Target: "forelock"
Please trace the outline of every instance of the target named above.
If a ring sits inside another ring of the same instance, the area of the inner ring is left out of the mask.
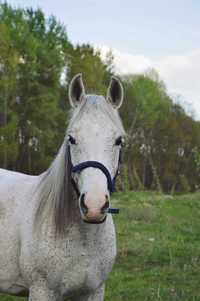
[[[69,124],[69,128],[73,127],[73,124],[77,122],[75,121],[81,120],[81,117],[85,114],[93,116],[93,114],[102,113],[106,116],[107,116],[110,121],[118,128],[121,133],[125,135],[125,131],[123,127],[122,123],[117,110],[113,108],[111,104],[102,96],[96,95],[86,95],[83,100],[79,107],[75,108],[71,113],[71,119]]]

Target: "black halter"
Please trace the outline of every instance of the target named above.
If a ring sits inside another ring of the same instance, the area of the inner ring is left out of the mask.
[[[115,190],[115,182],[116,178],[119,173],[119,169],[118,168],[115,175],[113,179],[108,169],[101,163],[97,161],[85,161],[73,166],[73,164],[71,170],[74,173],[79,173],[83,170],[90,167],[99,169],[100,170],[103,172],[107,179],[107,183],[108,189],[111,195]],[[110,213],[115,214],[119,213],[119,209],[115,208],[109,208],[107,212]],[[76,192],[79,197],[80,195],[80,193],[75,182],[72,177],[72,183]],[[69,152],[70,158],[71,160],[70,148],[69,146]],[[121,155],[120,153],[119,160],[119,164]],[[72,164],[72,162],[70,163]]]
[[[77,173],[78,173],[87,168],[91,167],[99,169],[103,172],[107,179],[107,183],[109,192],[112,193],[115,191],[115,181],[116,175],[112,180],[109,170],[101,163],[97,161],[86,161],[72,167],[72,172]]]

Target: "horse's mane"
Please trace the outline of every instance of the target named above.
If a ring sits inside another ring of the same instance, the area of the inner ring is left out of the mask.
[[[37,227],[41,225],[45,218],[52,218],[55,225],[56,234],[64,234],[67,226],[68,225],[73,222],[77,214],[76,206],[78,208],[78,203],[74,198],[75,193],[71,181],[71,161],[70,150],[67,135],[66,136],[63,143],[56,157],[47,171],[44,172],[40,177],[40,181],[36,188],[35,194],[37,197],[37,207],[35,215],[35,226]],[[118,114],[106,100],[103,97],[92,95],[86,98],[79,107],[71,112],[68,129],[71,128],[76,120],[81,118],[82,114],[86,113],[87,115],[88,110],[96,110],[100,111],[104,114],[108,115],[109,119],[118,127],[120,131],[125,133],[120,119]]]
[[[47,171],[42,174],[37,190],[36,194],[38,198],[38,205],[35,216],[35,222],[36,226],[41,225],[45,217],[54,219],[56,233],[60,234],[64,233],[66,227],[72,220],[73,214],[72,210],[73,194],[73,188],[71,182],[71,163],[70,152],[66,138],[65,139],[55,159]]]

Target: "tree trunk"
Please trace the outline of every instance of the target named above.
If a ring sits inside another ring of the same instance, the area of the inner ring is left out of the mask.
[[[160,183],[159,177],[158,175],[156,166],[154,164],[153,159],[151,153],[150,153],[149,157],[149,161],[152,169],[153,177],[154,180],[156,185],[156,189],[161,193],[163,192],[162,189],[162,187]]]
[[[132,167],[132,168],[134,176],[135,179],[137,184],[138,190],[142,191],[145,190],[144,186],[140,178],[134,165],[134,163]]]
[[[5,96],[4,105],[4,126],[8,125],[7,124],[7,99]],[[7,143],[5,144],[4,153],[4,161],[3,165],[6,170],[7,167],[7,160],[8,162],[7,157]]]
[[[16,162],[16,170],[19,171],[27,173],[30,173],[31,169],[31,162],[29,146],[29,142],[30,138],[29,129],[26,123],[26,121],[21,121],[19,127],[21,130],[21,142],[20,140],[19,145],[18,156]]]

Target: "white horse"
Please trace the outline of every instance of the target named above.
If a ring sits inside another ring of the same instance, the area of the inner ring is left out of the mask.
[[[0,292],[20,296],[29,296],[30,301],[51,301],[68,299],[80,301],[102,301],[104,297],[104,283],[113,265],[116,254],[116,237],[112,217],[109,213],[109,201],[110,193],[113,189],[113,180],[118,169],[119,157],[121,146],[125,133],[117,111],[123,100],[123,87],[117,78],[113,77],[111,81],[106,99],[102,96],[85,94],[82,77],[79,73],[71,82],[69,89],[69,100],[73,109],[65,138],[57,156],[47,171],[38,176],[32,176],[6,170],[0,169]]]

